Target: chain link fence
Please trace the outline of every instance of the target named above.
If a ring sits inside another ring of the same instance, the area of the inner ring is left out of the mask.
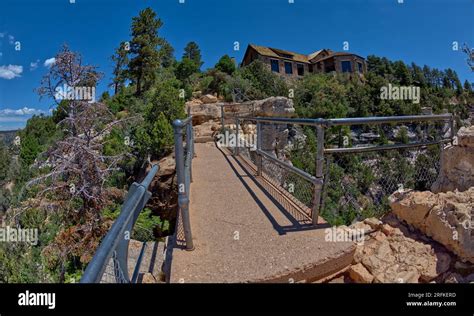
[[[374,216],[380,216],[389,211],[389,196],[399,189],[412,189],[422,191],[429,190],[437,178],[440,167],[441,152],[445,143],[451,141],[454,134],[453,118],[450,114],[442,115],[377,118],[320,119],[316,120],[273,118],[235,117],[231,121],[227,116],[224,131],[227,135],[223,144],[236,155],[240,156],[254,165],[258,175],[280,188],[278,194],[282,194],[297,202],[308,216],[314,217],[320,215],[332,225],[349,224],[356,220]]]

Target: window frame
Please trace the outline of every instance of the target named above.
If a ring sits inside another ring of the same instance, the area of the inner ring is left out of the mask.
[[[297,75],[300,76],[304,76],[304,64],[302,63],[298,63],[296,64],[297,66]],[[300,69],[302,70],[300,75]]]
[[[341,72],[344,73],[352,73],[352,61],[350,60],[342,60],[340,61],[341,63]],[[344,71],[344,63],[349,63],[349,71]]]
[[[293,63],[291,62],[286,61],[284,62],[285,74],[292,75],[293,73]],[[287,66],[289,65],[290,67],[288,72],[288,70]]]
[[[276,73],[280,73],[280,67],[279,60],[275,59],[270,59],[270,61],[271,71]],[[276,71],[274,68],[274,64],[276,61]]]

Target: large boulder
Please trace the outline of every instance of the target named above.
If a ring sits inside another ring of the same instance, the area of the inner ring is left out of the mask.
[[[254,115],[256,116],[273,117],[271,116],[282,117],[290,117],[294,115],[295,111],[293,100],[285,97],[271,97],[262,100],[254,101]]]
[[[190,110],[190,113],[193,117],[193,126],[202,124],[211,120],[214,121],[220,121],[221,115],[221,108],[220,103],[203,103],[198,100],[191,100],[186,103],[186,107]]]
[[[203,103],[208,104],[212,103],[216,103],[218,102],[218,98],[216,96],[209,94],[207,94],[202,96],[201,95],[200,99]]]
[[[456,254],[464,261],[468,261],[474,264],[474,186],[468,190],[463,192],[458,191],[443,193],[422,192],[410,191],[398,191],[390,196],[390,205],[392,210],[395,215],[407,223],[418,229],[426,235],[437,241]]]
[[[431,191],[436,192],[445,192],[457,190],[464,191],[474,186],[474,126],[468,127],[470,128],[464,127],[460,129],[457,135],[457,144],[443,150],[441,160],[441,169],[438,177],[436,181],[432,186]]]

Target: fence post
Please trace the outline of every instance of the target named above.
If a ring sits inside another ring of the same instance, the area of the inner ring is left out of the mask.
[[[185,175],[184,153],[183,142],[183,122],[180,120],[175,120],[173,123],[174,132],[175,148],[175,157],[177,178],[178,188],[178,198],[179,210],[181,213],[184,232],[185,237],[186,241],[186,250],[192,250],[194,249],[191,230],[190,224],[189,207],[189,194],[187,191]]]
[[[261,176],[262,174],[262,155],[260,154],[261,148],[262,137],[261,132],[261,122],[259,121],[257,121],[257,176]]]
[[[224,104],[222,104],[220,105],[221,109],[221,127],[223,131],[224,129]]]
[[[236,140],[234,150],[234,156],[238,156],[239,154],[239,142],[240,144],[239,137],[239,131],[240,123],[238,118],[235,119],[236,131],[235,136],[236,134]]]
[[[193,131],[192,126],[192,122],[189,122],[186,126],[186,155],[189,156],[189,170],[190,182],[193,182],[192,171],[192,160],[194,155],[193,150],[193,134],[192,136]]]
[[[313,202],[312,217],[312,221],[313,225],[318,225],[318,218],[320,210],[321,204],[321,200],[323,183],[324,179],[323,175],[324,157],[324,129],[322,125],[316,125],[317,139],[316,165],[316,174],[315,174],[317,181],[314,185]]]

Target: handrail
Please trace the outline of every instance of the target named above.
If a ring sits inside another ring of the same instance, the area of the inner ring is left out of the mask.
[[[111,258],[113,259],[116,281],[120,283],[125,282],[130,282],[128,271],[128,250],[129,236],[140,213],[146,204],[151,195],[147,190],[152,180],[160,168],[158,165],[154,165],[145,178],[140,184],[136,183],[132,184],[123,204],[119,215],[102,241],[94,256],[88,265],[79,283],[99,283]]]
[[[361,125],[364,124],[375,124],[394,123],[415,122],[432,121],[430,122],[439,121],[447,121],[453,118],[452,114],[448,114],[426,115],[398,116],[382,117],[367,117],[345,118],[327,119],[328,125],[331,126]]]
[[[434,121],[448,121],[453,119],[453,115],[449,113],[447,114],[423,115],[400,116],[380,117],[364,117],[346,118],[324,119],[321,118],[315,119],[287,118],[259,117],[246,117],[242,116],[238,118],[241,120],[245,120],[281,124],[292,124],[316,126],[320,125],[328,127],[329,126],[337,126],[352,125],[373,124],[396,123],[411,122]]]
[[[188,113],[188,117],[182,120],[178,119],[173,122],[175,145],[175,153],[176,169],[178,188],[178,203],[179,207],[178,214],[178,218],[181,217],[183,226],[186,244],[186,250],[192,251],[194,248],[191,229],[189,209],[190,195],[189,193],[192,180],[192,160],[194,156],[194,138],[192,126],[192,116]],[[186,141],[187,142],[183,143],[183,137],[185,133]]]
[[[454,126],[454,119],[452,114],[427,115],[396,116],[388,117],[367,117],[324,119],[320,118],[316,119],[286,118],[262,117],[234,116],[236,129],[235,133],[237,138],[236,145],[233,152],[236,157],[240,154],[240,142],[239,131],[241,122],[252,121],[256,122],[257,134],[256,155],[257,172],[258,177],[262,175],[262,157],[268,159],[289,171],[300,176],[314,185],[312,204],[312,220],[314,225],[317,224],[319,213],[323,204],[322,193],[326,180],[323,173],[325,160],[325,155],[340,153],[358,153],[374,151],[381,151],[421,147],[446,143],[452,141],[455,135]],[[366,125],[392,123],[423,122],[441,122],[444,121],[449,124],[450,136],[442,136],[441,139],[428,141],[414,142],[406,144],[396,144],[337,148],[325,148],[326,143],[325,138],[325,129],[335,126]],[[317,146],[316,150],[315,175],[311,175],[289,164],[274,157],[261,149],[262,143],[262,123],[306,125],[316,127]],[[224,124],[224,115],[222,111],[221,119],[221,123]]]

